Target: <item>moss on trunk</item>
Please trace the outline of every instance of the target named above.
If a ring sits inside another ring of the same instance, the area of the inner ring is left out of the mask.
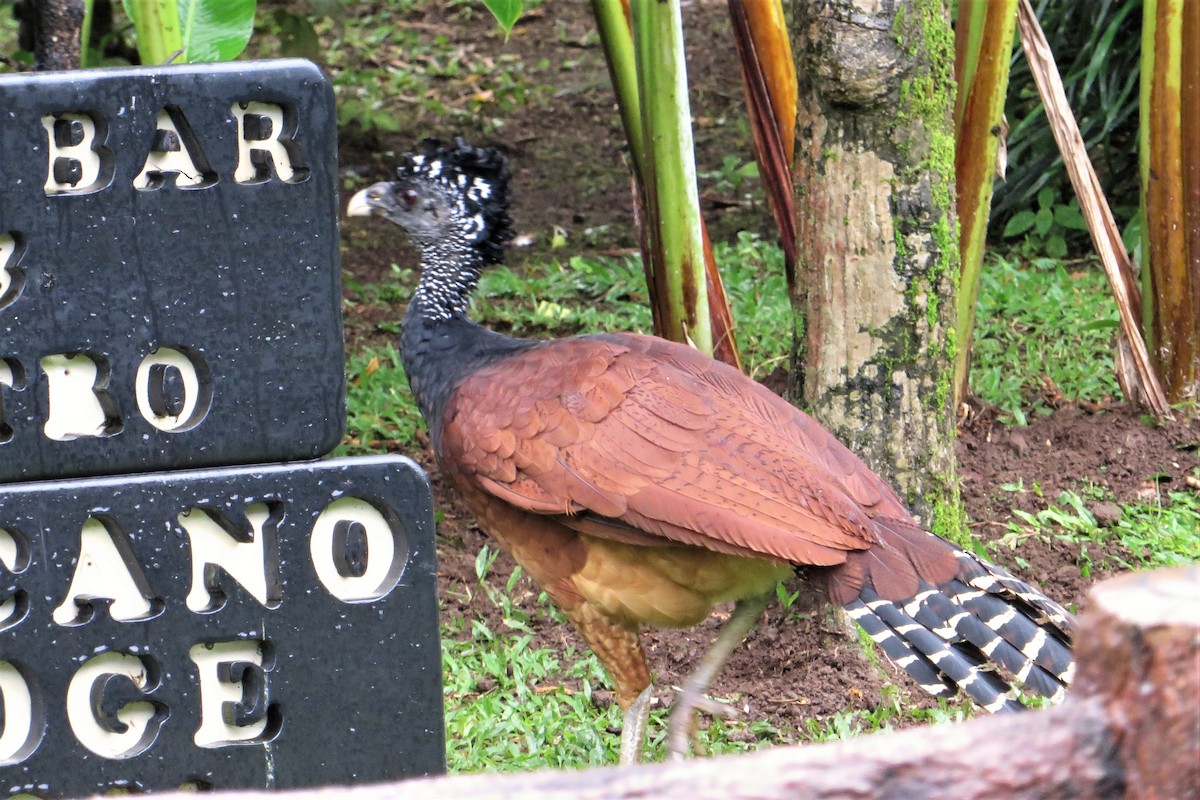
[[[943,0],[912,0],[889,12],[882,2],[835,0],[819,4],[798,0],[793,4],[795,49],[801,78],[797,194],[800,265],[792,304],[806,322],[797,353],[792,391],[824,424],[894,485],[934,532],[964,542],[966,533],[955,468],[953,395],[954,299],[959,268],[957,226],[953,212],[953,37]]]

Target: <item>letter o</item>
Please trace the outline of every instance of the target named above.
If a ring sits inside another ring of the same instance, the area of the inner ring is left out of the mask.
[[[136,400],[141,415],[156,428],[165,432],[182,432],[196,427],[207,415],[211,407],[213,391],[211,375],[204,361],[198,354],[161,346],[146,356],[138,367],[135,383]],[[179,408],[175,409],[167,384],[176,375],[182,389]]]
[[[310,554],[318,579],[335,598],[348,603],[370,602],[386,596],[398,583],[408,560],[408,547],[399,521],[367,501],[354,497],[343,497],[328,505],[315,520],[310,537]],[[361,564],[348,565],[347,540],[357,533],[366,544]]]
[[[9,766],[21,763],[35,752],[45,731],[45,722],[39,696],[30,686],[29,681],[15,665],[5,661],[0,661],[0,717],[3,723],[0,727],[0,767]]]

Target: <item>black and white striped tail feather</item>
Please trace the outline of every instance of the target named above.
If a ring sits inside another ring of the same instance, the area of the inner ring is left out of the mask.
[[[923,585],[917,595],[899,603],[881,599],[869,585],[845,609],[861,625],[894,664],[904,669],[927,691],[938,696],[951,696],[957,687],[990,712],[1021,709],[1009,682],[995,669],[999,665],[1017,683],[1058,703],[1075,670],[1069,644],[1075,621],[1067,611],[1009,573],[955,547],[960,566],[959,577],[941,586]]]

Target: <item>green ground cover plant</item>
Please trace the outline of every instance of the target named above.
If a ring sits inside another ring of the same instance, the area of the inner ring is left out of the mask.
[[[1121,398],[1113,367],[1113,340],[1119,324],[1103,272],[1089,262],[1070,263],[1041,258],[1028,265],[991,253],[982,271],[971,379],[972,390],[981,400],[998,408],[1004,420],[1023,425],[1032,414],[1050,414],[1055,398],[1097,404]]]

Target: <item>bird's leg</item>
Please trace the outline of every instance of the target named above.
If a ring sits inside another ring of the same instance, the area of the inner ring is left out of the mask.
[[[649,685],[640,693],[635,701],[625,710],[621,739],[619,764],[623,766],[639,763],[647,726],[653,691],[653,685]]]
[[[678,759],[686,757],[690,746],[693,723],[698,710],[714,711],[714,705],[706,695],[711,685],[730,656],[752,630],[771,599],[771,594],[739,599],[731,615],[692,673],[688,676],[673,705],[668,724],[668,744],[671,758]]]
[[[559,602],[562,608],[604,667],[613,683],[617,701],[624,714],[620,751],[620,764],[635,764],[640,760],[652,696],[651,676],[637,626],[610,618],[598,607],[587,602],[570,604]]]

